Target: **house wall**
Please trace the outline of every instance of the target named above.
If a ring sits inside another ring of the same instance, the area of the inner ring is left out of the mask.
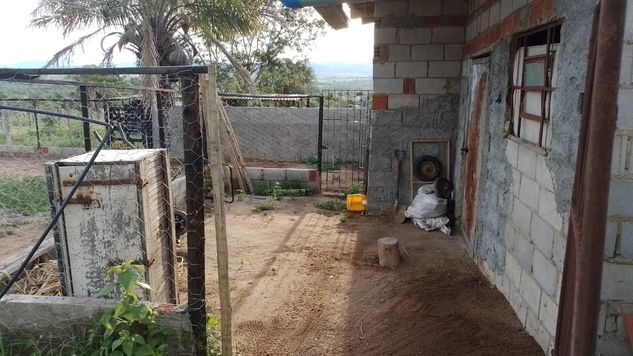
[[[633,115],[633,3],[628,1],[619,95],[618,102],[618,115],[611,174],[611,180],[605,253],[605,262],[603,266],[603,282],[601,298],[602,302],[599,321],[598,346],[601,355],[630,355],[632,352],[623,322],[623,313],[633,313],[633,204],[629,201],[633,190]]]
[[[484,149],[482,156],[475,236],[471,246],[474,257],[486,276],[506,296],[526,330],[547,353],[552,349],[555,335],[568,223],[581,115],[578,105],[580,95],[584,88],[593,1],[547,0],[499,0],[495,1],[471,1],[466,36],[466,59],[463,67],[468,68],[468,58],[490,55],[490,82],[486,116],[480,144]],[[510,45],[514,34],[563,18],[561,41],[557,54],[558,86],[552,95],[552,146],[546,150],[505,135],[505,126],[510,114],[506,96],[511,82],[512,64]],[[468,110],[468,101],[462,100],[457,141],[459,147],[463,142]],[[463,156],[456,157],[455,176],[462,177]],[[461,96],[468,97],[468,89],[463,87]],[[461,188],[458,183],[457,195],[461,197]]]
[[[458,114],[460,81],[468,6],[468,0],[376,0],[375,5],[374,103],[376,111],[371,130],[368,187],[369,210],[375,212],[385,212],[394,203],[397,180],[397,163],[394,159],[394,150],[409,150],[409,141],[423,139],[449,139],[453,143]],[[409,180],[411,171],[410,156],[402,163],[399,202],[406,205],[411,199]],[[437,155],[444,167],[449,164],[437,146],[430,145],[427,152],[417,152]]]

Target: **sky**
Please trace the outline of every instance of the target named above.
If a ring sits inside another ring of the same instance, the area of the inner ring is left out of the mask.
[[[46,62],[56,52],[80,36],[89,32],[89,30],[74,33],[65,39],[60,31],[54,28],[44,29],[34,29],[30,27],[31,13],[37,6],[39,0],[5,0],[0,2],[0,33],[2,37],[0,44],[0,67],[10,67],[18,64],[37,63]],[[360,20],[353,20],[349,28],[336,31],[329,28],[326,34],[317,40],[309,57],[313,63],[370,63],[373,55],[373,25],[361,25]],[[83,51],[76,51],[72,64],[77,66],[100,63],[102,56],[99,36],[96,40],[86,44]],[[126,50],[115,54],[115,63],[135,63],[135,57]]]

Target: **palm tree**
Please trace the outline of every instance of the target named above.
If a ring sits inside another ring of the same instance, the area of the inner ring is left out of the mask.
[[[104,52],[103,65],[111,65],[115,49],[132,51],[135,55],[140,66],[157,66],[186,65],[191,63],[193,57],[199,54],[191,38],[192,34],[217,43],[221,40],[227,40],[239,34],[243,35],[255,32],[260,28],[264,0],[41,0],[33,15],[32,26],[42,28],[53,26],[61,28],[65,37],[77,30],[94,29],[92,32],[80,37],[56,53],[46,66],[58,64],[60,60],[71,58],[76,50],[88,40],[101,35],[101,46]],[[153,132],[158,134],[159,140],[154,140],[154,147],[158,148],[164,137],[164,121],[162,108],[169,106],[171,99],[167,93],[155,92],[152,88],[169,88],[169,77],[144,74],[141,79],[143,87],[151,89],[144,91],[144,103],[151,115]],[[248,91],[255,93],[255,85],[247,70],[226,51],[227,57],[233,59],[231,62],[243,77]],[[119,38],[116,42],[108,47],[104,47],[104,41],[111,37]]]
[[[230,40],[233,36],[253,33],[260,28],[262,16],[271,15],[263,12],[265,0],[41,0],[33,15],[32,26],[40,28],[54,26],[62,29],[63,35],[67,36],[78,29],[97,28],[91,32],[77,39],[56,53],[46,66],[58,64],[60,60],[71,58],[76,49],[80,47],[88,40],[98,36],[102,37],[101,43],[104,51],[103,65],[111,64],[115,49],[132,51],[136,56],[139,65],[146,66],[184,65],[191,63],[192,58],[199,54],[192,40],[191,35],[202,37],[211,43]],[[254,92],[255,85],[247,70],[225,49],[219,46],[247,83],[247,89]],[[118,37],[117,42],[105,49],[104,40],[113,36]],[[145,83],[152,87],[158,87],[157,79],[148,78],[154,83]]]

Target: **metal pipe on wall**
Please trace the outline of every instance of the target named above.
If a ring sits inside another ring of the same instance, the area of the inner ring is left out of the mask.
[[[617,117],[617,103],[626,9],[626,0],[603,0],[599,2],[594,23],[594,38],[591,45],[587,76],[587,86],[578,153],[576,175],[572,197],[572,207],[559,314],[555,349],[553,353],[557,355],[594,355],[596,351],[605,237],[610,181],[610,173],[615,130]]]

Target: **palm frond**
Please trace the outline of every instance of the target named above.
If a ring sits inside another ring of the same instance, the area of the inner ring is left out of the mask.
[[[100,28],[93,32],[83,36],[78,39],[54,54],[52,58],[46,63],[45,67],[48,67],[56,65],[62,60],[65,59],[69,60],[73,56],[75,52],[78,47],[83,47],[84,42],[89,39],[105,30],[105,28]]]

